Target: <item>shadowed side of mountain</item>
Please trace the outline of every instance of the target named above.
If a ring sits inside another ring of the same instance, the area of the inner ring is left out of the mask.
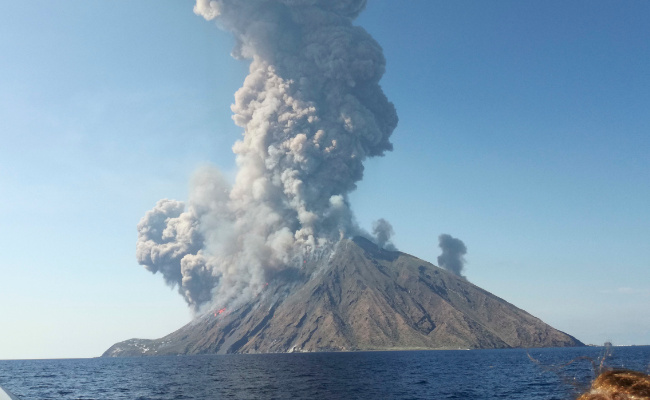
[[[329,259],[317,268],[306,282],[290,286],[273,284],[254,302],[221,314],[207,314],[169,335],[157,340],[132,340],[118,343],[105,352],[103,356],[178,354],[290,352],[373,350],[539,347],[582,346],[580,341],[553,328],[524,311],[459,277],[422,260],[404,253],[384,250],[363,238],[341,241]]]

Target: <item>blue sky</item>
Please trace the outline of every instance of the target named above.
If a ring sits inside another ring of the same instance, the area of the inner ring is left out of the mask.
[[[367,228],[381,216],[393,223],[399,249],[436,263],[438,234],[448,233],[463,240],[468,248],[467,279],[587,343],[650,344],[650,112],[650,28],[647,24],[650,3],[637,1],[515,2],[372,0],[357,21],[383,46],[388,68],[381,84],[401,119],[393,135],[394,152],[366,162],[366,175],[350,199],[360,224]],[[192,12],[193,1],[4,2],[0,3],[0,203],[2,226],[0,230],[0,358],[96,357],[115,342],[133,337],[158,338],[191,320],[183,299],[135,262],[136,223],[160,198],[186,199],[191,172],[209,162],[232,176],[235,169],[231,146],[241,133],[231,120],[230,105],[247,72],[247,63],[231,59],[232,38]]]

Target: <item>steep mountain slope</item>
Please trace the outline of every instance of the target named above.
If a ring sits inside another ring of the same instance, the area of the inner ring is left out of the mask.
[[[293,271],[294,283],[280,285],[272,282],[256,301],[222,313],[215,312],[206,314],[171,334],[156,340],[133,339],[116,344],[105,352],[104,356],[222,353],[249,353],[311,351],[489,348],[582,346],[578,340],[553,328],[524,311],[455,275],[408,254],[383,250],[364,238],[341,241],[329,259],[316,263],[309,279],[299,271]]]

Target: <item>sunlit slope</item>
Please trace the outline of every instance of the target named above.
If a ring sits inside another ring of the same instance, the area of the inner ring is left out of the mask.
[[[408,254],[383,250],[363,238],[342,241],[329,259],[317,265],[309,280],[296,273],[292,284],[277,284],[272,281],[267,289],[255,302],[221,313],[208,313],[164,338],[153,340],[134,339],[116,344],[105,352],[104,356],[224,353],[243,353],[421,349],[433,349],[583,346],[581,342],[571,336],[557,330],[524,311],[455,275]]]

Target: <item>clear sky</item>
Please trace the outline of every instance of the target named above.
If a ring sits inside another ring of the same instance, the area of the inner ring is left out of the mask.
[[[398,249],[436,263],[438,234],[448,233],[463,240],[468,247],[466,276],[472,282],[587,343],[650,344],[650,58],[649,1],[498,1],[371,0],[357,21],[383,46],[388,68],[381,84],[401,119],[392,137],[395,151],[366,163],[366,176],[350,198],[359,223],[367,229],[380,216],[392,222]],[[235,168],[231,147],[242,131],[232,123],[230,105],[247,72],[247,63],[231,59],[232,37],[193,13],[191,0],[36,1],[0,3],[0,359],[98,356],[115,342],[135,337],[158,338],[182,326],[192,318],[181,296],[135,262],[137,221],[161,198],[186,199],[191,172],[210,162],[232,176]]]

